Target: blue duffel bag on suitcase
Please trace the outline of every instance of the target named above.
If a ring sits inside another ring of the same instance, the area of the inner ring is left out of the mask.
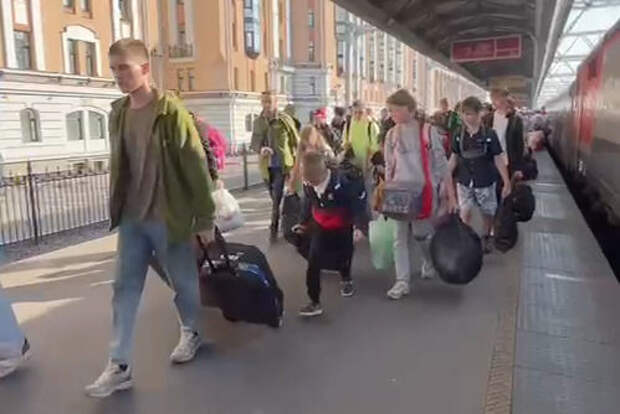
[[[221,309],[224,318],[232,322],[241,321],[259,324],[265,324],[278,329],[282,324],[283,308],[283,292],[279,287],[265,256],[256,246],[247,245],[239,243],[227,243],[220,232],[216,229],[216,241],[213,247],[201,246],[202,253],[199,258],[199,282],[201,301],[203,305]]]

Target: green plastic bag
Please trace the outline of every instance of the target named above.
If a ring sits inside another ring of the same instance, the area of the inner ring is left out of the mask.
[[[372,260],[374,267],[379,270],[389,269],[394,264],[394,249],[393,249],[396,225],[394,221],[390,219],[385,219],[382,215],[376,220],[369,223],[369,238]]]

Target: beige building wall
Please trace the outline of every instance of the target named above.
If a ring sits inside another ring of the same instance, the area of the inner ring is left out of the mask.
[[[111,77],[107,55],[107,49],[113,40],[111,17],[111,4],[107,1],[91,1],[92,13],[84,13],[79,10],[79,1],[75,2],[75,10],[69,10],[62,7],[61,2],[51,1],[42,1],[41,5],[43,17],[43,36],[45,40],[45,59],[47,71],[65,73],[66,71],[64,59],[65,54],[62,36],[68,26],[80,26],[94,32],[94,37],[100,41],[100,52],[102,73],[100,75],[107,78]],[[79,73],[86,75],[85,51],[80,49],[80,68]]]

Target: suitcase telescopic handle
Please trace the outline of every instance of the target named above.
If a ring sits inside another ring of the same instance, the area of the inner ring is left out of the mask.
[[[224,254],[225,261],[228,269],[232,270],[232,266],[230,260],[226,241],[218,227],[216,226],[214,231],[215,233],[215,242],[216,246],[220,248]],[[208,249],[199,236],[196,236],[196,239],[205,256],[205,260],[207,261],[213,272],[217,271],[212,260],[209,255]]]

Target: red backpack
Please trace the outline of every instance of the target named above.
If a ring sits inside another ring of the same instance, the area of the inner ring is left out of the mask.
[[[217,161],[217,166],[218,170],[222,170],[224,168],[225,164],[227,148],[227,142],[225,138],[221,132],[217,129],[209,124],[206,124],[207,131],[207,135],[209,142],[210,147]]]

